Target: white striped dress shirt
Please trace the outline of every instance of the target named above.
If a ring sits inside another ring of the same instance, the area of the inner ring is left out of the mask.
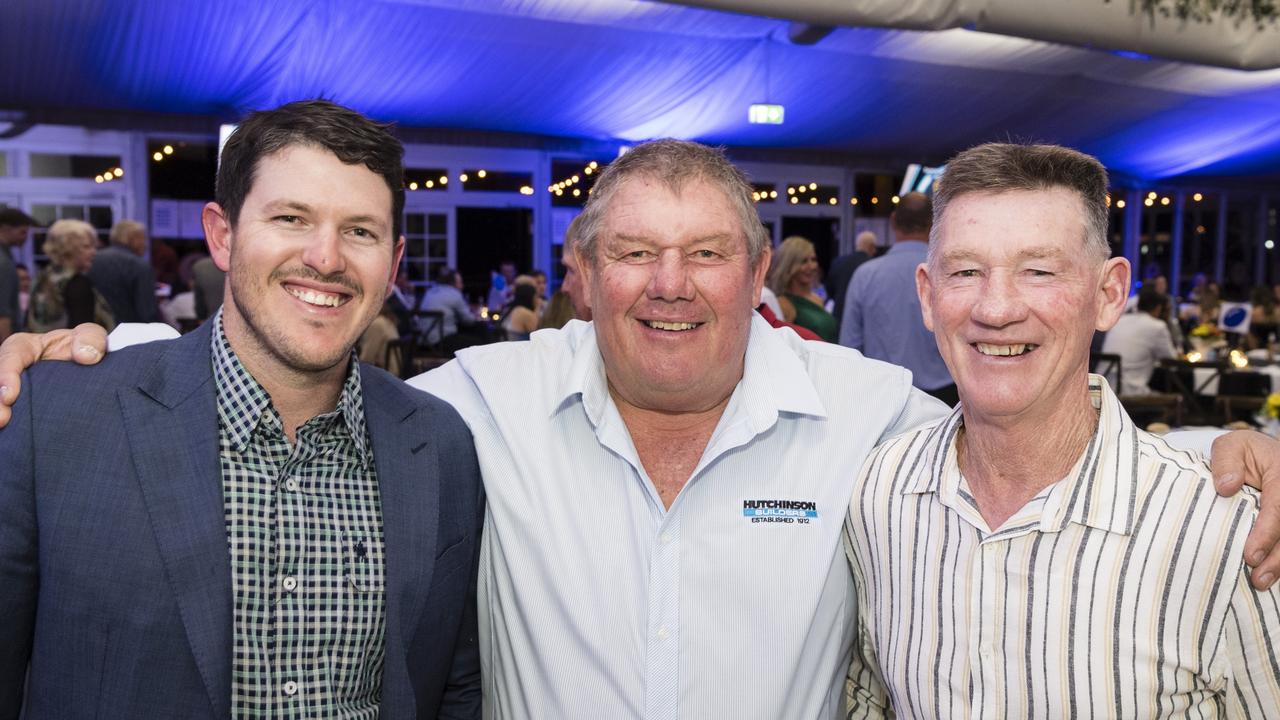
[[[1258,512],[1257,495],[1250,490],[1229,499],[1217,496],[1204,461],[1134,427],[1103,379],[1090,375],[1090,391],[1100,415],[1096,434],[1070,474],[1045,490],[993,532],[987,528],[956,462],[956,437],[962,426],[961,413],[884,443],[869,459],[855,486],[847,529],[847,549],[857,582],[862,635],[850,669],[849,718],[884,716],[889,703],[899,718],[1280,718],[1280,591],[1256,592],[1249,586],[1242,560],[1244,540]]]
[[[800,341],[791,330],[774,330],[758,317],[753,322],[742,378],[690,480],[667,510],[645,472],[607,387],[593,326],[575,321],[562,330],[534,332],[530,342],[500,344],[464,351],[456,361],[411,382],[453,403],[473,431],[488,499],[479,584],[480,636],[487,718],[699,720],[722,718],[832,718],[840,716],[855,616],[852,576],[840,550],[844,516],[857,470],[878,441],[946,412],[940,403],[911,388],[909,373],[831,344]]]

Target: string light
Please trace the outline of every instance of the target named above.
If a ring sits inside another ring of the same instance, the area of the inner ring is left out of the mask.
[[[583,180],[582,175],[590,176],[598,170],[599,166],[598,161],[591,161],[583,167],[581,171],[549,187],[548,191],[559,195],[563,194],[559,190],[567,189],[572,185],[580,183]],[[580,193],[576,193],[575,196],[580,196]]]
[[[486,178],[487,174],[486,170],[482,169],[479,169],[476,174],[481,179],[482,179]]]
[[[1166,206],[1170,204],[1170,198],[1166,196],[1166,197],[1161,198],[1160,202],[1162,206]]]
[[[461,173],[459,177],[459,180],[464,183],[466,183],[469,179],[469,177],[467,173]]]
[[[418,188],[418,183],[416,182],[410,182],[409,185],[409,189],[412,191],[416,191]]]
[[[172,155],[174,151],[173,146],[166,144],[163,148],[163,153],[166,155]]]
[[[1144,201],[1144,205],[1148,207],[1149,207],[1153,206],[1154,202],[1154,201],[1151,197],[1147,197]]]
[[[159,162],[163,160],[164,156],[161,152],[157,151],[152,156],[154,161]]]
[[[1194,193],[1192,197],[1195,202],[1199,202],[1203,199],[1203,195],[1201,193],[1197,192],[1195,193]]]
[[[1122,199],[1118,200],[1116,204],[1117,208],[1122,209],[1126,207],[1126,201]]]

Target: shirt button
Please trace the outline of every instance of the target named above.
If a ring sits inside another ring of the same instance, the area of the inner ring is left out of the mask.
[[[294,696],[298,691],[298,686],[296,682],[292,681],[287,681],[289,682],[284,683],[283,688],[284,693],[288,696]]]
[[[285,487],[287,491],[293,492],[297,492],[299,488],[299,484],[297,480],[292,477],[286,480]]]
[[[663,544],[667,544],[671,542],[672,538],[671,533],[663,533],[660,537],[660,539]]]
[[[291,576],[286,576],[282,581],[282,586],[285,591],[291,592],[296,589],[297,585],[297,580]]]
[[[657,637],[664,640],[668,638],[669,634],[667,629],[664,627],[659,629],[657,633]]]

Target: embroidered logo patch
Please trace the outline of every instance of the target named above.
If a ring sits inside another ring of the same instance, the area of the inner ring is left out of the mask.
[[[749,518],[752,523],[767,523],[808,524],[817,520],[819,516],[815,502],[799,500],[771,500],[756,499],[743,501],[742,511],[744,518]]]

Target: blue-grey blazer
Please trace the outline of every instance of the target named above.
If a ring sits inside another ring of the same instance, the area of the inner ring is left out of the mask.
[[[46,361],[26,374],[11,424],[0,432],[0,719],[142,718],[229,718],[233,628],[231,578],[218,455],[218,424],[210,352],[210,322],[202,328],[178,340],[148,344],[112,353],[96,368]],[[386,549],[386,648],[381,701],[381,718],[480,717],[480,689],[475,602],[476,573],[484,500],[470,431],[451,407],[373,368],[362,367],[362,389],[380,486]]]

